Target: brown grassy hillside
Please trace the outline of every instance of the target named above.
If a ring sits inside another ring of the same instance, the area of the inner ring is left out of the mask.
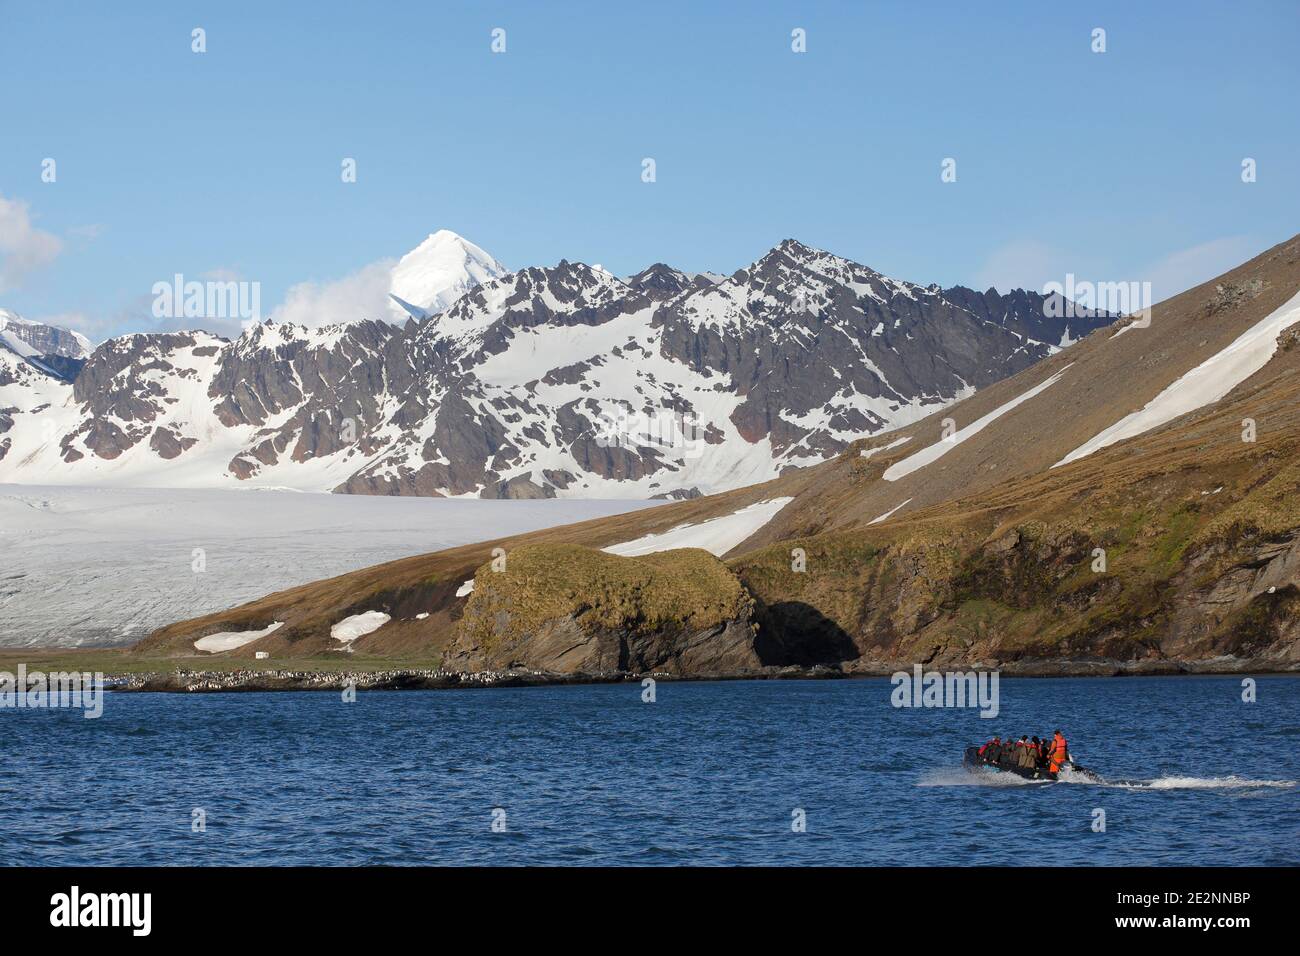
[[[457,639],[465,600],[454,593],[498,547],[575,544],[596,548],[734,511],[756,501],[791,495],[795,500],[729,556],[729,563],[756,601],[763,664],[835,662],[852,671],[902,661],[989,662],[1029,669],[1054,660],[1134,662],[1153,669],[1179,660],[1285,669],[1300,666],[1300,506],[1300,334],[1288,329],[1272,362],[1219,402],[1063,467],[1051,467],[1073,449],[1132,412],[1300,291],[1300,239],[1291,239],[1207,284],[1155,307],[1150,328],[1103,329],[1048,360],[910,427],[861,442],[831,462],[736,492],[399,561],[269,596],[242,607],[160,629],[136,647],[145,652],[191,654],[194,639],[216,631],[253,629],[284,620],[281,630],[228,656],[321,654],[330,651],[329,624],[361,610],[384,609],[395,619],[356,645],[365,654],[441,653]],[[1059,372],[1057,382],[920,469],[896,481],[883,480],[887,467],[940,440],[944,418],[964,428]],[[1243,419],[1256,422],[1257,441],[1242,441]],[[1093,570],[1099,548],[1105,553],[1105,570]],[[907,443],[862,457],[904,436]],[[897,508],[890,520],[870,522]]]

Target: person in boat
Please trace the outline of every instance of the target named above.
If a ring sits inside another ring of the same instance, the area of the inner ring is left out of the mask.
[[[1001,743],[999,735],[994,735],[992,739],[980,747],[978,753],[979,757],[989,763],[996,763],[1001,749]]]
[[[1000,766],[1013,766],[1016,764],[1015,753],[1015,744],[1013,736],[1008,736],[1005,740],[1004,744],[1000,753],[998,762]]]
[[[1062,766],[1069,760],[1068,744],[1059,728],[1055,733],[1050,745],[1048,756],[1049,762],[1048,773],[1055,778]]]
[[[1018,743],[1017,762],[1017,766],[1024,770],[1031,771],[1036,770],[1036,755],[1026,736],[1022,735]]]

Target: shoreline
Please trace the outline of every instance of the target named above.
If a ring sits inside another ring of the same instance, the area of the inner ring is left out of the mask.
[[[105,689],[117,693],[211,693],[288,691],[399,690],[445,690],[502,687],[539,687],[602,684],[639,683],[647,679],[669,682],[689,682],[881,679],[903,671],[910,675],[912,664],[882,663],[868,667],[841,668],[822,665],[775,667],[753,672],[680,675],[666,672],[616,672],[589,674],[568,674],[523,670],[471,672],[446,671],[439,668],[386,668],[364,671],[332,671],[292,668],[148,671],[105,675]],[[1300,676],[1300,664],[1282,665],[1250,659],[1195,662],[1047,662],[1000,668],[972,666],[965,671],[996,671],[1001,677],[1020,678],[1088,677],[1092,678],[1230,676]],[[926,673],[944,671],[936,667]]]

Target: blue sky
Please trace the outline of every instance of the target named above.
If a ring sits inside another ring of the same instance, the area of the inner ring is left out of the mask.
[[[581,258],[625,275],[658,260],[689,270],[734,271],[788,235],[915,282],[1036,285],[1052,279],[1156,280],[1158,296],[1211,275],[1300,231],[1300,132],[1295,95],[1300,86],[1300,6],[1293,2],[1193,3],[533,2],[313,3],[0,3],[0,305],[33,317],[62,317],[97,337],[150,328],[149,288],[170,276],[234,275],[261,283],[264,312],[298,282],[337,280],[406,251],[439,227],[458,231],[512,267]],[[340,182],[342,158],[357,159],[358,182]],[[207,30],[207,53],[191,53],[192,28]],[[506,54],[490,52],[492,28],[506,29]],[[791,52],[791,29],[807,30],[807,53]],[[1258,182],[1241,182],[1242,158],[1257,160]],[[957,182],[940,182],[940,163],[957,159]],[[656,159],[657,182],[641,182],[642,158]],[[1090,51],[1093,28],[1106,29],[1107,52]],[[57,182],[41,182],[41,161],[57,160]]]

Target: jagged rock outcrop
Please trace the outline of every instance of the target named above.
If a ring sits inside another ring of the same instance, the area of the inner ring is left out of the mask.
[[[1286,530],[1244,530],[1226,517],[1207,521],[1198,509],[1180,504],[1160,511],[1140,502],[1097,516],[1074,512],[1054,522],[1032,521],[985,533],[978,523],[927,527],[871,545],[852,535],[826,535],[800,544],[816,574],[789,574],[786,546],[737,558],[731,565],[759,604],[757,619],[767,638],[767,664],[807,663],[810,642],[823,649],[814,659],[869,671],[890,663],[920,661],[937,668],[978,663],[1015,669],[1046,659],[1126,661],[1140,665],[1230,659],[1283,669],[1300,666],[1300,523],[1294,513]]]
[[[11,338],[30,347],[37,355],[47,360],[54,356],[81,361],[88,358],[94,347],[85,336],[68,329],[25,319],[7,310],[0,309],[0,336]]]
[[[0,351],[18,357],[43,373],[59,380],[70,383],[76,378],[93,348],[92,343],[84,336],[68,329],[25,319],[8,310],[0,309]],[[0,387],[8,383],[0,381]]]
[[[662,672],[680,675],[735,674],[759,670],[762,664],[756,651],[751,599],[734,575],[707,551],[692,549],[663,552],[636,558],[614,556],[575,545],[533,546],[514,549],[498,571],[491,562],[476,572],[474,590],[458,626],[456,639],[444,659],[444,668],[468,671],[526,669],[562,674],[608,675],[618,672]]]

